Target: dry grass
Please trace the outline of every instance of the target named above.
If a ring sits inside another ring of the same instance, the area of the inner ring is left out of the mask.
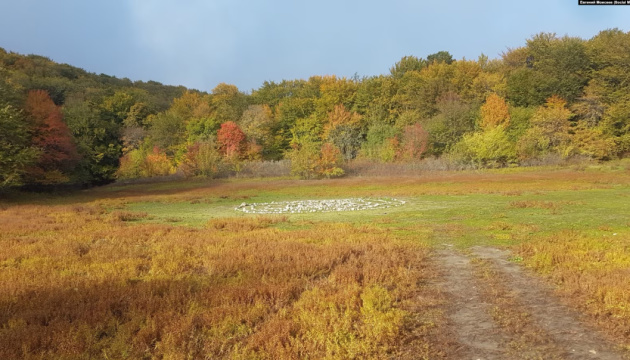
[[[505,276],[499,273],[489,261],[476,258],[473,261],[476,276],[480,279],[480,292],[485,301],[491,306],[491,315],[494,320],[506,334],[508,340],[507,351],[511,358],[517,359],[562,359],[563,350],[557,346],[550,340],[549,335],[535,323],[525,307],[514,293],[506,287],[507,280]]]
[[[370,227],[339,224],[314,227],[310,230],[284,231],[273,228],[274,224],[287,221],[286,217],[260,217],[219,220],[201,229],[163,225],[134,224],[129,221],[146,215],[130,214],[117,210],[107,215],[100,206],[46,206],[20,205],[0,211],[0,337],[0,359],[184,358],[259,358],[263,359],[302,358],[387,358],[404,350],[402,339],[409,339],[409,323],[426,327],[424,333],[413,341],[428,357],[440,351],[425,339],[436,326],[429,321],[418,323],[417,314],[436,305],[431,301],[419,304],[414,301],[419,293],[429,300],[431,291],[419,286],[432,275],[425,261],[427,250],[424,246],[398,240],[386,231]]]
[[[129,201],[177,202],[182,201],[201,203],[218,199],[240,199],[247,200],[251,194],[270,193],[301,196],[307,188],[311,197],[316,196],[329,198],[370,196],[377,197],[390,196],[390,197],[403,196],[482,194],[500,194],[510,196],[519,196],[524,193],[544,193],[549,191],[603,189],[608,189],[617,185],[630,183],[630,175],[614,172],[578,172],[566,169],[558,170],[538,170],[518,169],[511,172],[507,168],[504,172],[474,171],[423,172],[416,176],[391,176],[394,172],[389,172],[389,177],[358,177],[339,179],[309,180],[237,180],[225,182],[219,180],[211,181],[188,181],[176,183],[159,183],[143,186],[114,184],[90,193],[88,202],[97,199],[102,202],[119,203]]]
[[[565,295],[607,329],[627,342],[630,329],[628,271],[630,267],[628,234],[601,238],[601,232],[619,228],[619,223],[604,227],[605,219],[595,223],[594,236],[583,230],[539,237],[551,233],[547,223],[538,221],[548,211],[562,210],[554,219],[570,213],[578,203],[539,196],[558,191],[602,189],[602,193],[627,194],[630,173],[559,170],[505,172],[453,172],[425,173],[412,177],[353,178],[317,181],[279,180],[190,181],[108,186],[62,199],[35,197],[0,204],[0,359],[187,358],[281,359],[316,358],[445,358],[449,352],[441,311],[443,300],[434,283],[436,274],[423,240],[444,243],[479,240],[483,236],[510,236],[521,243],[519,257],[560,285]],[[356,224],[340,224],[338,215],[234,217],[233,206],[251,197],[257,201],[313,198],[370,197],[405,197],[421,199],[423,195],[443,195],[439,205],[451,206],[450,195],[495,194],[519,198],[470,196],[464,210],[435,207],[435,212],[414,213],[412,201],[398,212],[366,218],[354,217]],[[488,290],[501,296],[496,316],[509,328],[527,320],[499,287]],[[186,226],[191,209],[219,218],[198,222],[199,227]],[[168,206],[178,211],[157,214],[153,211]],[[486,211],[487,219],[476,219],[479,210]],[[149,204],[133,212],[133,204]],[[146,223],[152,217],[163,224]]]
[[[515,208],[531,208],[544,209],[553,210],[557,209],[560,205],[556,202],[550,201],[533,201],[514,201],[510,203],[510,207]]]
[[[286,222],[288,221],[288,216],[258,216],[254,217],[224,218],[211,219],[208,223],[208,227],[219,230],[240,232],[243,231],[252,231],[258,229],[263,229],[275,224]]]
[[[629,302],[630,286],[630,238],[627,232],[623,234],[589,235],[572,231],[563,231],[553,235],[532,240],[519,245],[518,250],[526,265],[547,276],[550,281],[558,285],[560,293],[571,303],[592,317],[593,321],[609,334],[617,338],[626,348],[630,349],[630,310]]]
[[[147,213],[145,212],[118,211],[114,211],[110,213],[110,219],[113,221],[135,221],[147,218],[149,217]]]

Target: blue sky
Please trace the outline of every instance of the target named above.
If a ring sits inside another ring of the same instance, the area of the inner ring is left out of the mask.
[[[245,92],[260,87],[264,81],[305,78],[312,75],[367,76],[388,73],[390,67],[404,55],[423,57],[442,50],[448,51],[457,59],[476,59],[482,52],[494,59],[507,49],[524,45],[527,38],[540,32],[553,32],[587,39],[608,28],[617,28],[628,32],[630,25],[630,6],[577,6],[577,0],[475,0],[426,1],[420,0],[329,0],[307,1],[285,0],[59,0],[0,0],[0,48],[24,54],[37,54],[93,72],[146,81],[150,80],[209,91],[221,82],[233,84]]]

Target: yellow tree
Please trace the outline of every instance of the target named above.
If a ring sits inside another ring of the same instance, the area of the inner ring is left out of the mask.
[[[472,61],[463,59],[453,63],[453,76],[451,80],[455,92],[459,94],[462,99],[468,102],[472,101],[480,97],[483,97],[483,93],[480,94],[474,86],[475,84],[475,80],[479,77],[482,72],[482,69],[480,65],[477,61]]]
[[[202,96],[199,92],[187,91],[180,97],[174,99],[170,109],[182,119],[186,122],[192,118],[202,118],[210,116],[211,110],[209,104],[209,98],[206,96]]]
[[[504,99],[493,92],[486,98],[486,102],[481,107],[481,127],[485,130],[491,129],[500,126],[504,128],[508,126],[510,118],[508,106]]]
[[[557,95],[553,95],[547,99],[546,103],[538,108],[530,121],[531,127],[519,141],[518,145],[520,158],[529,158],[548,153],[553,152],[557,153],[563,156],[567,156],[571,150],[569,144],[571,137],[569,132],[570,126],[569,119],[574,115],[566,106],[566,101]]]
[[[531,120],[532,125],[541,129],[550,142],[550,146],[558,146],[565,142],[569,139],[569,134],[570,124],[569,120],[573,115],[571,111],[566,107],[566,101],[562,98],[556,95],[554,95],[547,99],[545,105],[539,108],[534,115]]]
[[[328,113],[327,121],[324,125],[323,129],[322,140],[331,142],[339,149],[346,160],[352,159],[356,156],[361,145],[361,123],[362,117],[358,113],[348,111],[343,104],[337,104],[332,111]]]
[[[356,96],[358,86],[356,82],[350,79],[344,78],[338,78],[335,76],[326,76],[315,79],[315,77],[311,78],[314,80],[320,81],[319,91],[320,95],[315,101],[315,109],[318,119],[323,120],[328,113],[333,110],[336,105],[341,104],[349,108],[353,106]]]
[[[322,138],[327,140],[330,131],[340,126],[345,125],[353,127],[360,127],[361,115],[357,114],[358,113],[348,111],[343,104],[339,104],[334,106],[333,111],[329,112],[327,122],[324,124]]]

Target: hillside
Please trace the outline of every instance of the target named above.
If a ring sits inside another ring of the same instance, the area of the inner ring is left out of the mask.
[[[626,156],[630,150],[630,71],[630,34],[613,28],[588,39],[542,33],[529,38],[522,47],[507,50],[498,60],[482,55],[477,60],[455,59],[445,50],[425,57],[405,56],[384,75],[350,79],[331,76],[315,76],[305,79],[266,82],[249,94],[230,84],[218,84],[210,93],[159,84],[98,75],[36,55],[21,55],[0,50],[1,93],[0,187],[106,183],[118,178],[148,177],[178,173],[188,176],[213,176],[241,171],[244,162],[290,159],[292,174],[305,178],[342,176],[347,165],[357,159],[382,163],[416,162],[431,157],[469,167],[505,167],[557,161],[574,157],[603,161]]]

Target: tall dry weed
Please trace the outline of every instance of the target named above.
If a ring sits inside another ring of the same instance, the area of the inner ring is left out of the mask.
[[[399,241],[383,230],[339,224],[292,231],[278,230],[274,225],[287,221],[286,217],[266,216],[212,221],[206,228],[175,227],[167,225],[134,223],[121,209],[114,215],[106,213],[99,204],[62,206],[14,205],[0,213],[0,355],[2,359],[69,358],[196,358],[300,358],[312,352],[312,357],[385,357],[397,352],[405,320],[409,315],[404,305],[419,291],[418,285],[426,275],[422,262],[427,250],[421,246]]]

